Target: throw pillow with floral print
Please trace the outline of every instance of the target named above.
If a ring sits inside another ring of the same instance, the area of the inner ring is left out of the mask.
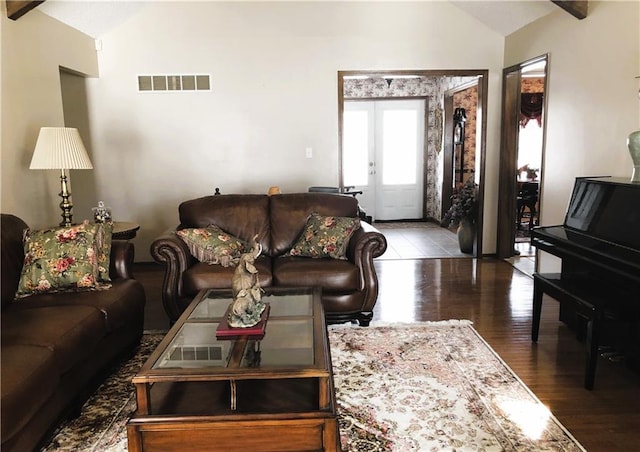
[[[98,232],[98,225],[85,222],[81,224],[38,231],[26,230],[24,240],[25,258],[16,297],[21,298],[40,293],[54,292],[70,290],[93,290],[97,289],[98,265],[98,251],[96,245],[96,236]]]
[[[186,244],[190,252],[198,261],[209,264],[219,264],[225,267],[235,265],[242,254],[250,249],[250,246],[244,241],[224,231],[216,225],[211,225],[204,228],[187,228],[176,231],[176,233]]]
[[[308,218],[303,232],[293,247],[287,254],[291,256],[296,256],[318,258],[330,258],[346,260],[346,253],[350,238],[357,229],[361,227],[359,218],[327,216],[323,216],[313,212]]]

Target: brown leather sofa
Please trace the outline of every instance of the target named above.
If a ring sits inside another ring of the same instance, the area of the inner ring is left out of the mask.
[[[141,284],[132,278],[133,244],[126,241],[113,240],[111,255],[110,273],[112,288],[102,291],[38,294],[14,302],[24,260],[23,233],[27,226],[19,217],[2,213],[1,220],[1,303],[2,307],[1,328],[1,451],[33,451],[63,417],[78,412],[82,404],[103,378],[106,370],[138,344],[142,334],[145,299],[145,293]]]
[[[257,234],[264,252],[256,261],[261,287],[277,286],[288,287],[317,286],[322,288],[322,299],[328,321],[334,323],[356,320],[365,327],[371,320],[378,293],[378,283],[373,259],[383,254],[387,245],[385,237],[373,226],[363,221],[350,240],[346,260],[283,256],[290,250],[305,227],[307,217],[313,212],[329,216],[358,217],[358,202],[353,196],[325,193],[296,193],[270,196],[246,194],[216,195],[185,201],[179,205],[179,229],[204,227],[215,224],[228,233],[248,242]],[[184,242],[171,230],[152,242],[150,252],[155,260],[166,265],[162,292],[164,308],[170,320],[175,321],[201,288],[226,289],[231,287],[231,278],[235,268],[198,262],[190,253]]]

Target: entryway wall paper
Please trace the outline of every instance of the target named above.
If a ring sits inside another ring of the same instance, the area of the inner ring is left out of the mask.
[[[463,182],[474,178],[476,166],[476,143],[478,92],[477,84],[473,86],[458,92],[453,95],[453,99],[454,109],[460,107],[465,109],[466,115],[464,146]]]
[[[443,106],[444,92],[467,83],[477,78],[475,77],[452,77],[440,76],[436,77],[396,78],[379,76],[363,79],[344,79],[343,92],[344,100],[392,98],[428,97],[428,113],[427,152],[425,170],[426,191],[425,196],[425,202],[426,218],[440,222],[442,218],[441,206],[442,202],[442,186],[444,167],[443,156],[441,151],[442,143],[436,143],[435,137],[441,137],[443,133],[435,133],[434,126],[442,127],[442,123],[436,120],[435,110],[437,106],[442,110]],[[475,109],[473,110],[474,124],[467,124],[466,133],[473,129],[474,142],[473,147],[475,160]],[[451,119],[445,117],[445,121]]]

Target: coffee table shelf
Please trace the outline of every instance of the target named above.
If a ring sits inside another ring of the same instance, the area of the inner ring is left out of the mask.
[[[292,289],[272,289],[265,294],[264,301],[270,302],[271,310],[264,338],[260,339],[242,336],[232,339],[216,338],[216,329],[231,301],[230,292],[210,290],[201,291],[133,379],[136,389],[137,411],[127,426],[130,451],[175,450],[196,450],[201,441],[210,441],[206,450],[222,450],[239,449],[261,451],[300,450],[301,444],[315,445],[310,450],[340,450],[330,353],[319,289]],[[304,433],[305,440],[286,432],[292,429]]]

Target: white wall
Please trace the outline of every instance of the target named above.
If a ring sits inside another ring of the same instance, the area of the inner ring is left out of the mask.
[[[31,227],[41,227],[60,223],[60,173],[54,170],[28,170],[39,129],[43,126],[64,126],[59,67],[63,66],[82,73],[95,76],[98,72],[97,60],[93,39],[52,19],[36,10],[31,11],[16,21],[6,18],[5,2],[2,2],[1,18],[2,54],[1,84],[2,126],[1,147],[1,209],[3,213],[11,213],[23,218]]]
[[[177,206],[181,201],[210,194],[219,186],[223,193],[265,193],[270,185],[279,185],[284,192],[305,191],[311,185],[336,185],[338,181],[337,70],[404,69],[489,69],[489,127],[487,139],[487,200],[495,200],[497,187],[500,78],[503,62],[504,39],[447,2],[386,3],[376,2],[190,3],[155,2],[147,5],[135,16],[101,38],[103,50],[98,53],[101,78],[88,80],[91,133],[98,197],[113,209],[115,219],[137,221],[142,225],[136,241],[136,260],[150,260],[148,249],[152,239],[178,223]],[[212,74],[212,92],[137,93],[138,74],[187,74],[206,73]],[[485,217],[485,252],[495,251],[496,201],[489,201]],[[305,159],[305,147],[313,147],[313,159]]]
[[[640,127],[640,114],[638,106],[638,83],[634,78],[640,74],[640,3],[636,1],[616,2],[602,2],[590,1],[588,17],[580,21],[560,10],[507,37],[505,45],[505,66],[513,65],[545,53],[550,53],[548,69],[546,159],[544,165],[542,188],[541,225],[562,224],[575,177],[605,175],[630,177],[633,165],[626,146],[627,135]],[[558,267],[558,260],[546,254],[541,257],[540,263],[542,271],[555,271]]]

